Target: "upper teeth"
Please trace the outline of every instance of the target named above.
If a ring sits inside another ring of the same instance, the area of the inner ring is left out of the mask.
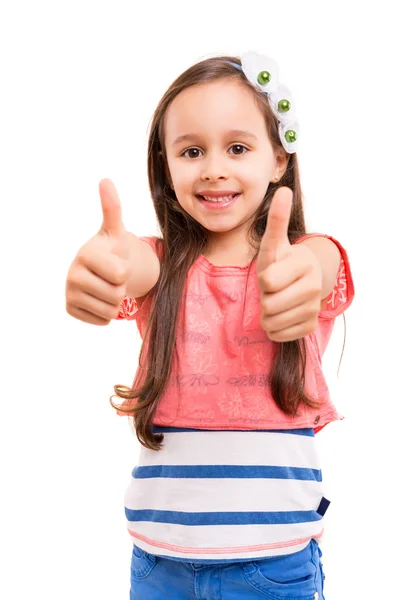
[[[215,202],[227,202],[231,200],[232,200],[234,195],[229,195],[231,196],[227,196],[213,197],[203,196],[206,201]]]

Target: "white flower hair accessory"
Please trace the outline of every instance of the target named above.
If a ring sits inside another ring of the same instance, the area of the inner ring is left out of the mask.
[[[241,56],[241,67],[235,63],[229,63],[237,68],[242,70],[247,79],[257,88],[267,95],[272,110],[279,122],[279,133],[282,144],[287,152],[291,154],[297,151],[298,140],[300,131],[298,122],[296,116],[296,106],[292,95],[289,89],[283,84],[279,83],[279,68],[277,63],[274,59],[252,52],[247,52]]]

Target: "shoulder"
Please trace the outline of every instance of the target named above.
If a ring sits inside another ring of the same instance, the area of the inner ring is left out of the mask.
[[[307,234],[295,240],[294,244],[303,243],[309,247],[321,251],[325,255],[331,259],[332,261],[337,263],[337,269],[339,265],[341,254],[338,242],[328,235],[324,234],[316,234]]]

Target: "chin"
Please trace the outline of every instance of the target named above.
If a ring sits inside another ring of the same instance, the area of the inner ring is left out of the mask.
[[[197,221],[208,231],[214,233],[226,233],[235,229],[239,227],[241,223],[219,224],[211,224],[206,222],[202,221]]]

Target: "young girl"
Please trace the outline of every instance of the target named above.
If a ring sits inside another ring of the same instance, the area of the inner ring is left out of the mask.
[[[322,475],[315,444],[315,433],[340,416],[331,401],[320,363],[336,319],[352,303],[354,288],[347,254],[339,242],[327,234],[306,234],[296,150],[299,134],[294,101],[288,89],[279,82],[277,63],[269,58],[247,52],[241,60],[228,56],[206,59],[186,70],[168,89],[155,111],[148,147],[148,176],[161,237],[138,238],[124,229],[117,192],[109,180],[100,182],[103,227],[78,253],[67,278],[67,312],[84,321],[104,326],[112,319],[135,319],[144,342],[133,387],[115,386],[115,394],[126,401],[114,407],[119,415],[132,415],[142,452],[125,495],[125,514],[133,545],[130,600],[188,599],[227,600],[254,598],[312,600],[323,599],[323,575],[319,542],[323,533],[323,517],[330,502],[323,496]]]

